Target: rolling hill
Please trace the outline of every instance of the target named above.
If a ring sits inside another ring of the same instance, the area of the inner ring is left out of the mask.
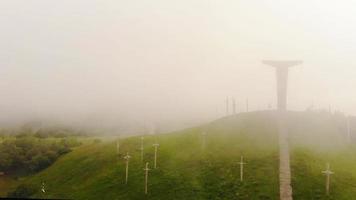
[[[86,144],[59,158],[53,165],[39,173],[18,181],[17,185],[23,184],[38,188],[32,197],[79,199],[232,199],[264,200],[279,198],[278,170],[278,138],[274,111],[263,111],[240,114],[226,117],[202,126],[166,134],[160,134],[156,136],[145,136],[144,145],[144,162],[140,159],[140,137],[131,137],[121,141],[121,155],[116,154],[116,141]],[[301,112],[289,112],[288,119],[290,134],[292,171],[294,199],[352,199],[356,194],[356,150],[346,137],[345,118],[341,115],[325,113]],[[332,176],[330,197],[325,196],[325,178],[321,173],[328,161],[331,165],[331,169],[336,173]],[[122,156],[127,152],[131,155],[128,185],[125,184],[125,163]],[[148,184],[148,195],[144,195],[144,166],[145,162],[150,162],[150,168]],[[153,165],[154,149],[152,145],[157,140],[160,144],[158,155],[158,169],[152,169]],[[240,182],[240,169],[238,163],[240,156],[244,156],[245,161],[244,182]],[[46,194],[40,191],[42,181],[46,186]],[[205,149],[203,132],[205,132]]]

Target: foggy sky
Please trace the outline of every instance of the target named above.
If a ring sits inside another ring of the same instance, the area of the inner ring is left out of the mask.
[[[304,110],[313,103],[316,107],[337,109],[349,114],[356,114],[356,96],[353,89],[356,84],[355,54],[356,50],[356,17],[354,13],[356,2],[351,0],[338,1],[306,0],[297,1],[223,0],[181,0],[177,1],[157,0],[148,1],[140,0],[75,0],[50,1],[46,0],[1,0],[0,5],[0,62],[0,114],[0,122],[10,122],[34,119],[58,119],[73,123],[96,121],[100,123],[114,123],[118,121],[148,123],[157,123],[164,121],[196,122],[213,119],[225,115],[225,96],[235,97],[240,111],[245,109],[245,101],[248,97],[251,110],[266,109],[269,103],[275,108],[276,103],[274,70],[260,63],[264,59],[299,59],[304,61],[303,65],[291,69],[289,82],[288,107],[293,110]]]

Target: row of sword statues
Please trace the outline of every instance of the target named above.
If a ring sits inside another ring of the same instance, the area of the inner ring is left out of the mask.
[[[125,184],[129,183],[128,182],[129,162],[129,161],[131,157],[128,152],[127,152],[124,158],[126,166],[125,175]],[[148,168],[149,162],[146,162],[145,168],[143,169],[145,172],[145,194],[148,194],[148,171],[150,170],[152,170]],[[240,166],[240,179],[241,183],[243,181],[243,177],[244,165],[246,164],[243,159],[244,159],[242,155],[239,163],[238,161],[238,163]],[[158,168],[157,167],[157,154],[159,145],[157,142],[153,144],[154,149],[155,147],[154,160],[154,169]],[[141,149],[140,147],[141,153],[141,162],[143,162],[144,152],[144,137],[141,137]],[[202,148],[205,149],[206,141],[206,133],[204,132],[202,133],[203,139],[202,144]],[[120,140],[118,140],[117,143],[117,154],[120,154]]]
[[[326,175],[326,186],[325,184],[326,190],[326,194],[329,195],[330,185],[330,176],[335,173],[330,170],[330,164],[328,163],[325,171],[321,172]],[[127,152],[124,158],[126,166],[125,175],[125,184],[129,183],[128,182],[129,165],[129,161],[131,157],[128,152]],[[145,171],[145,194],[148,194],[148,174],[149,170],[151,170],[149,167],[149,162],[146,162],[145,167],[143,170]],[[244,176],[244,165],[248,163],[244,163],[244,157],[242,156],[241,155],[240,162],[237,163],[240,165],[240,180],[242,183]],[[158,168],[157,167],[157,156],[159,144],[158,142],[157,142],[153,144],[154,149],[155,147],[154,154],[154,169]],[[141,162],[143,162],[144,154],[144,137],[141,137],[141,148],[140,146],[141,154]],[[206,142],[206,132],[202,132],[202,146],[203,150],[205,150]],[[41,191],[44,195],[46,192],[45,184],[43,181],[41,187]],[[117,140],[116,147],[117,145],[117,154],[120,154],[120,140]]]
[[[326,182],[325,187],[326,191],[326,195],[329,195],[330,191],[330,181],[331,175],[335,174],[330,169],[330,165],[331,164],[327,163],[326,168],[327,169],[321,172],[326,175]],[[237,163],[240,165],[240,180],[242,183],[244,176],[244,165],[248,163],[244,163],[244,157],[242,156],[241,155],[240,162]],[[148,171],[150,170],[148,167],[149,163],[147,161],[144,169],[145,171],[145,194],[149,193],[148,192],[148,186],[147,188],[148,180]],[[132,157],[127,153],[125,157],[124,158],[126,161],[126,177],[125,182],[127,185],[128,179],[128,171],[129,159]],[[157,164],[157,150],[159,145],[156,141],[156,143],[152,145],[155,147],[154,163],[154,167],[156,170]],[[202,132],[202,149],[205,150],[206,144],[206,132]],[[141,149],[140,147],[141,153],[141,160],[143,163],[143,145],[144,137],[141,137]],[[120,149],[120,144],[118,139],[117,146],[117,152],[119,155]]]
[[[131,157],[128,152],[127,152],[125,156],[123,157],[125,161],[126,166],[125,173],[125,184],[129,183],[128,182],[129,166],[129,161]],[[148,174],[149,170],[152,170],[149,167],[149,162],[146,162],[145,167],[143,170],[145,171],[145,194],[148,194]],[[157,142],[153,144],[154,149],[154,169],[158,168],[157,167],[157,156],[159,144],[158,142]],[[140,149],[141,153],[141,162],[143,162],[144,154],[144,137],[141,137],[141,145]],[[117,144],[117,153],[119,156],[120,152],[120,140],[118,140],[116,146]]]

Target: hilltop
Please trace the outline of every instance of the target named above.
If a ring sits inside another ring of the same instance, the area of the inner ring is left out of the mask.
[[[39,173],[19,181],[17,185],[23,184],[36,188],[33,197],[84,199],[250,199],[278,199],[279,195],[278,174],[278,141],[275,115],[273,111],[242,113],[241,114],[225,117],[205,125],[171,133],[154,136],[145,136],[144,145],[144,162],[149,162],[152,169],[154,148],[152,146],[157,140],[160,144],[158,158],[158,169],[153,169],[149,172],[149,194],[145,197],[144,190],[144,164],[140,159],[140,137],[130,137],[121,141],[121,155],[116,154],[116,141],[86,144],[59,158],[53,165]],[[288,116],[290,135],[294,199],[329,199],[324,194],[324,181],[325,177],[321,174],[326,162],[330,162],[332,168],[335,172],[332,181],[331,198],[336,199],[350,199],[351,195],[355,195],[356,172],[353,168],[356,164],[355,149],[346,136],[345,116],[339,115],[332,115],[328,113],[298,112],[290,112]],[[123,156],[127,151],[131,154],[128,185],[124,185],[125,167]],[[239,164],[240,156],[244,156],[246,164],[244,182],[240,182]],[[46,183],[46,195],[39,192],[42,181]],[[204,138],[202,132],[206,132],[206,144],[204,149]]]

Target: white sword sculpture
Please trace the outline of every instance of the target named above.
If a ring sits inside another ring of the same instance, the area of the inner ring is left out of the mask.
[[[155,149],[154,162],[154,169],[158,168],[157,167],[157,153],[159,145],[160,144],[157,143],[153,144],[153,145]]]
[[[326,190],[326,195],[329,195],[330,185],[330,176],[335,173],[331,171],[330,168],[330,164],[328,163],[327,162],[326,169],[327,170],[321,172],[326,175],[326,186],[325,184]]]
[[[237,163],[240,165],[240,181],[242,182],[243,181],[244,169],[244,165],[246,164],[248,164],[243,161],[243,156],[241,156],[240,160],[241,161]]]
[[[116,150],[117,148],[117,154],[120,155],[120,136],[117,141],[116,148],[117,146]]]
[[[148,167],[149,163],[147,161],[146,163],[146,167],[144,168],[145,174],[145,194],[149,193],[148,192],[148,172],[150,169]]]
[[[42,185],[41,189],[42,193],[46,193],[45,187],[45,183],[43,182],[42,181]]]
[[[126,162],[126,169],[125,180],[125,184],[129,183],[128,182],[128,176],[129,164],[129,160],[131,157],[128,152],[127,152],[126,156],[124,158]]]

